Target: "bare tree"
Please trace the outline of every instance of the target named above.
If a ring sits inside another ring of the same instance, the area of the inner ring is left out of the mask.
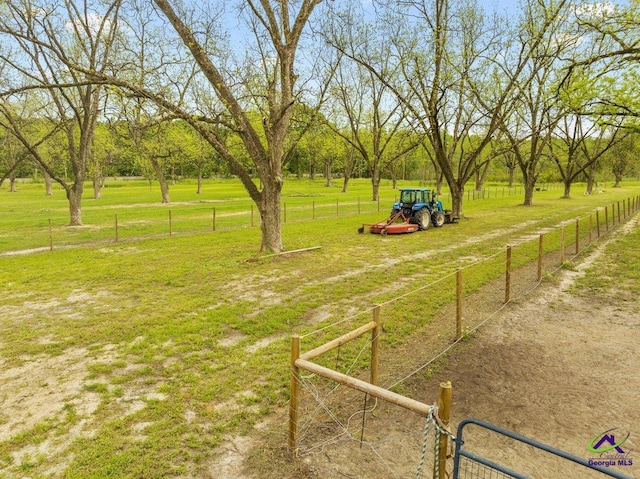
[[[557,15],[566,5],[567,1],[551,2],[545,6],[544,20],[537,33],[510,55],[504,54],[507,50],[501,20],[487,18],[473,2],[411,0],[399,2],[399,18],[410,16],[411,22],[402,22],[395,17],[386,24],[395,29],[386,35],[393,40],[395,51],[394,57],[401,68],[403,82],[398,86],[387,78],[356,49],[349,49],[342,40],[343,34],[334,35],[332,43],[345,54],[363,64],[389,86],[410,113],[414,128],[427,136],[434,158],[449,186],[452,196],[453,213],[461,217],[465,186],[485,160],[481,154],[489,144],[522,86],[531,81],[524,67]],[[407,86],[409,90],[407,96],[402,88]],[[509,76],[503,75],[508,70]]]
[[[548,155],[549,144],[558,124],[566,113],[561,106],[558,89],[559,76],[566,61],[562,59],[570,57],[580,42],[580,34],[572,21],[573,15],[571,8],[557,11],[555,22],[546,24],[547,7],[536,1],[526,1],[522,17],[515,30],[516,38],[519,44],[525,45],[539,38],[531,49],[524,71],[530,79],[519,87],[511,108],[501,120],[500,130],[511,146],[512,154],[518,165],[524,181],[524,206],[533,205],[533,197],[538,177]],[[512,75],[507,69],[505,75]]]
[[[238,176],[258,207],[261,218],[262,240],[261,251],[281,251],[283,247],[281,234],[280,199],[283,182],[283,164],[286,160],[291,140],[288,136],[295,100],[295,85],[297,78],[295,71],[296,55],[304,30],[312,13],[321,0],[303,0],[299,2],[280,1],[276,2],[247,0],[244,10],[257,40],[256,48],[260,55],[255,61],[260,62],[263,86],[260,92],[263,102],[262,133],[250,120],[247,107],[233,87],[233,83],[223,73],[220,62],[207,52],[207,46],[198,39],[191,27],[168,0],[153,0],[168,20],[191,53],[195,62],[222,104],[228,117],[229,126],[240,138],[260,177],[262,190],[254,183],[248,170],[231,153],[214,131],[202,129],[202,124],[196,125],[216,150],[222,155],[229,164],[232,172]]]
[[[609,150],[626,137],[630,133],[620,126],[614,127],[597,123],[580,115],[566,115],[558,127],[559,132],[556,140],[549,143],[551,157],[556,164],[564,185],[564,198],[570,198],[571,185],[575,180],[586,172]]]
[[[183,57],[189,59],[195,73],[186,85],[169,77],[169,81],[157,84],[147,81],[143,84],[121,75],[95,74],[94,79],[119,87],[129,95],[153,101],[167,118],[179,118],[191,124],[216,151],[228,165],[230,172],[238,177],[257,206],[261,217],[262,251],[279,251],[283,249],[281,232],[280,201],[283,182],[283,168],[292,156],[297,142],[305,132],[305,128],[290,129],[296,104],[311,96],[304,93],[314,89],[320,99],[323,95],[321,82],[315,81],[314,62],[319,56],[307,58],[310,80],[302,82],[296,71],[296,58],[306,25],[321,0],[241,2],[238,12],[248,27],[250,35],[242,38],[247,42],[251,35],[256,39],[252,47],[246,46],[244,67],[240,65],[233,66],[234,53],[224,49],[225,39],[220,37],[219,10],[212,4],[198,5],[196,12],[177,7],[168,0],[153,0],[161,17],[168,21],[184,46]],[[244,147],[240,154],[228,146],[235,136]],[[158,64],[148,66],[155,70],[172,66],[162,58]],[[253,177],[254,171],[261,181],[256,185]]]
[[[55,3],[33,0],[11,0],[4,2],[3,14],[0,18],[0,41],[3,45],[0,58],[7,66],[3,72],[5,88],[0,94],[4,100],[0,105],[0,123],[18,139],[47,173],[64,188],[69,202],[70,226],[82,225],[81,203],[87,166],[91,153],[91,144],[105,87],[92,81],[89,75],[68,67],[70,63],[82,66],[84,71],[100,73],[111,67],[112,47],[117,28],[117,20],[120,2],[116,1],[106,4],[87,1],[79,5],[69,0]],[[58,131],[63,132],[67,147],[71,176],[70,182],[52,167],[50,159],[44,156],[39,146]],[[32,119],[38,119],[49,125],[48,131],[42,131],[39,137],[32,136],[22,126],[21,118],[16,115],[16,105],[23,109],[22,114]]]
[[[378,199],[380,181],[385,170],[392,169],[393,165],[400,158],[418,147],[423,140],[423,135],[411,134],[403,103],[386,84],[390,82],[397,83],[399,67],[391,61],[391,54],[387,40],[378,38],[371,34],[377,29],[376,24],[367,24],[363,18],[358,17],[345,23],[351,26],[351,30],[346,31],[349,51],[355,49],[357,43],[362,58],[371,68],[364,67],[362,63],[344,58],[339,65],[330,92],[330,102],[329,125],[333,131],[358,152],[369,170],[371,177],[373,202]],[[349,18],[349,13],[342,13],[343,18]],[[381,81],[379,76],[384,77],[385,81]]]

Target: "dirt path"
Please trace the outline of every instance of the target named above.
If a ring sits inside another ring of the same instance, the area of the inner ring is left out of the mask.
[[[592,298],[571,289],[588,268],[596,268],[607,244],[603,243],[579,264],[575,271],[562,271],[554,282],[546,282],[528,297],[510,305],[479,330],[474,337],[451,352],[435,374],[411,378],[405,385],[411,397],[426,397],[434,403],[440,381],[451,381],[453,385],[452,423],[454,430],[463,418],[475,417],[564,450],[584,459],[599,458],[587,449],[595,438],[609,429],[620,438],[630,431],[630,437],[622,447],[632,464],[614,469],[633,478],[640,478],[640,415],[637,408],[640,403],[640,310],[637,301],[619,301],[615,294]],[[269,454],[265,451],[278,440],[282,442],[285,417],[262,439],[268,447],[257,453],[260,442],[253,443],[254,457],[237,477],[382,478],[414,477],[421,456],[423,419],[394,406],[378,403],[374,412],[367,415],[363,445],[359,443],[362,414],[349,423],[350,438],[345,434],[331,442],[320,444],[333,434],[325,431],[332,425],[320,422],[317,426],[317,444],[300,456],[294,466],[287,465],[283,452]],[[550,478],[570,478],[605,477],[565,461],[560,461],[471,427],[465,437],[470,450],[531,477]],[[619,234],[638,228],[637,220],[629,223]],[[431,477],[430,453],[422,477]],[[416,361],[414,352],[407,355],[407,361]]]

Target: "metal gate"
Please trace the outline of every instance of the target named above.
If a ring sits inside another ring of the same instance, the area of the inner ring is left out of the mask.
[[[477,419],[465,419],[458,426],[456,438],[456,450],[454,460],[454,466],[453,479],[530,479],[530,476],[524,475],[471,452],[465,445],[463,437],[465,426],[473,425],[490,432],[532,447],[540,451],[573,463],[580,469],[585,468],[597,471],[605,476],[621,479],[632,479],[631,477],[605,467],[590,465],[588,461],[584,459],[528,438],[519,435],[515,433]],[[553,477],[562,477],[560,474]]]

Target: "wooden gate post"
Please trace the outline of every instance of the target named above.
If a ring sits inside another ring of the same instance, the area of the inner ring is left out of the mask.
[[[300,355],[300,346],[301,338],[297,335],[292,336],[291,355],[290,390],[289,424],[288,439],[288,445],[292,452],[296,448],[297,434],[297,411],[299,388],[299,371],[296,362]]]
[[[441,422],[444,426],[448,426],[450,418],[451,403],[452,395],[452,386],[450,381],[440,383],[438,406],[438,410],[437,414]],[[443,433],[440,437],[439,446],[436,453],[437,455],[434,459],[434,470],[433,479],[446,479],[446,470],[447,448],[449,436]],[[435,466],[439,464],[439,468]]]

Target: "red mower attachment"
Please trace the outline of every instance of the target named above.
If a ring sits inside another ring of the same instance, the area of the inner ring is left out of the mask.
[[[400,210],[384,221],[373,224],[364,224],[357,230],[360,234],[364,233],[364,228],[368,225],[370,233],[375,234],[387,235],[388,234],[396,234],[411,233],[419,230],[419,225],[411,223],[409,218],[405,216],[402,210]]]

